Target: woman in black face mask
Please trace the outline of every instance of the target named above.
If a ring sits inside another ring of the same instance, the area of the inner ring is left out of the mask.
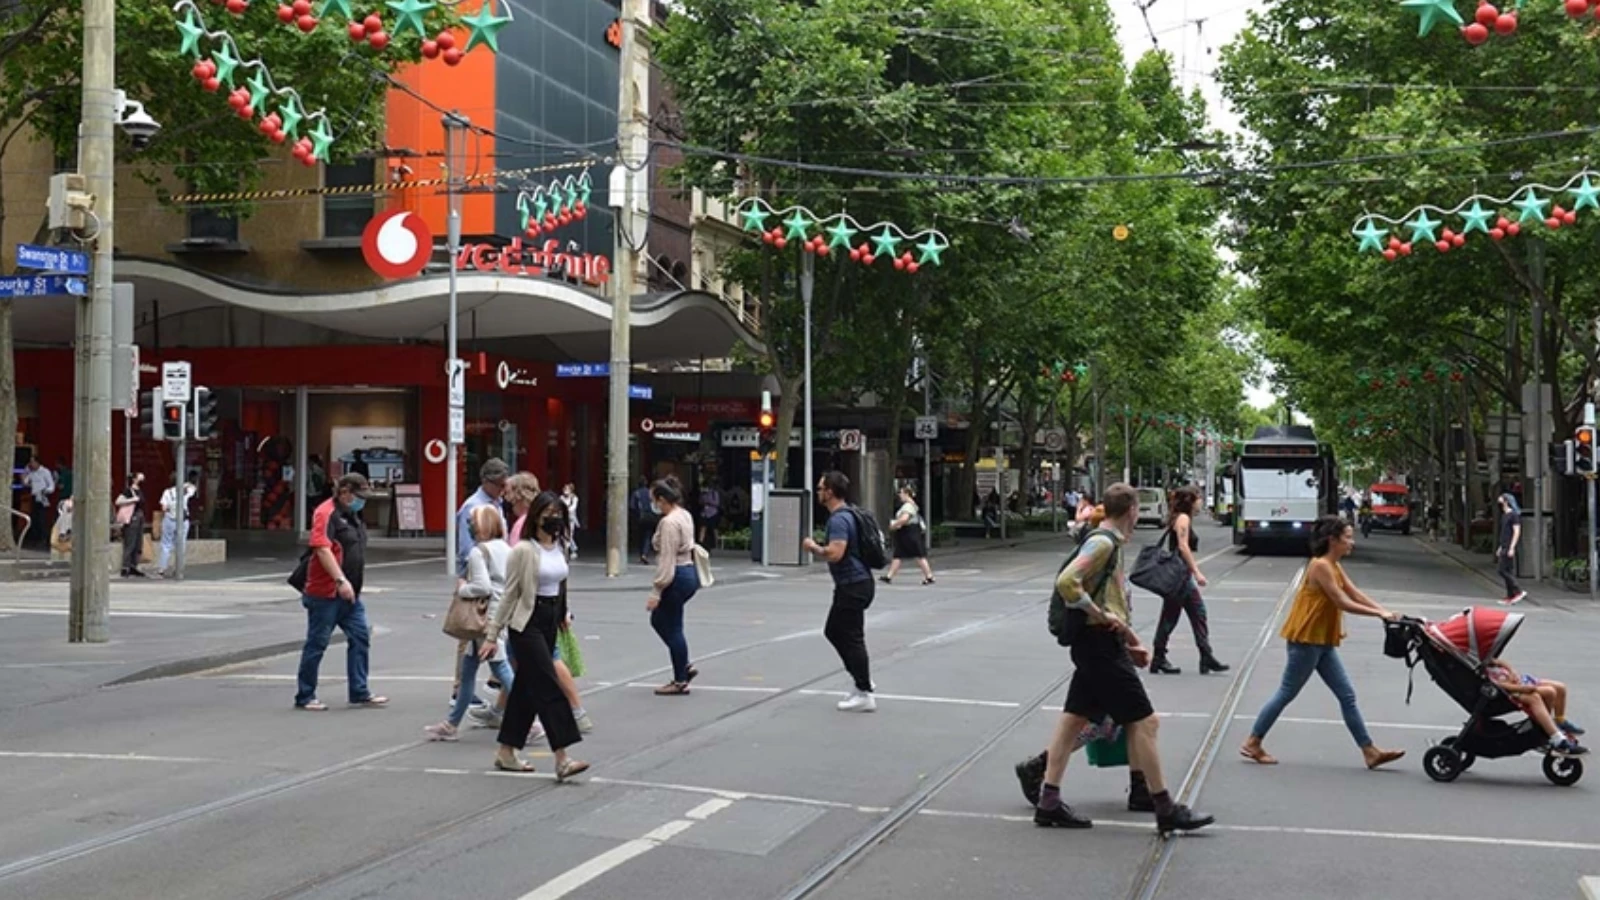
[[[504,597],[493,618],[481,652],[484,659],[492,658],[500,631],[508,626],[510,650],[519,665],[499,732],[499,748],[493,766],[504,771],[531,772],[534,766],[518,756],[537,717],[555,755],[557,780],[564,780],[587,770],[588,764],[569,757],[566,748],[583,740],[572,706],[560,686],[553,656],[558,631],[566,617],[566,598],[569,569],[563,539],[567,533],[565,509],[557,495],[545,491],[534,499],[525,522],[523,539],[512,551],[508,562]]]

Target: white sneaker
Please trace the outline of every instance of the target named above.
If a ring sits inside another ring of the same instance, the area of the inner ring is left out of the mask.
[[[1513,596],[1504,599],[1500,601],[1501,605],[1515,605],[1517,604],[1527,597],[1526,591],[1521,591]]]
[[[474,722],[474,727],[484,728],[499,727],[502,720],[499,711],[486,705],[479,707],[469,708],[468,715]]]
[[[594,729],[594,725],[586,711],[584,713],[576,717],[576,722],[578,726],[580,733],[591,733]]]
[[[837,709],[846,712],[876,712],[875,700],[872,694],[858,691],[851,693],[848,697],[837,704]]]

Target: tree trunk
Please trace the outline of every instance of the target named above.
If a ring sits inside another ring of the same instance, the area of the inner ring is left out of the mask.
[[[1464,456],[1464,476],[1466,488],[1466,507],[1463,518],[1468,529],[1477,512],[1483,508],[1482,480],[1478,474],[1479,450],[1475,432],[1475,416],[1467,382],[1463,381],[1460,387],[1459,393],[1462,418],[1462,428]],[[1470,545],[1470,535],[1466,544]]]
[[[1019,455],[1020,482],[1018,486],[1020,505],[1025,514],[1029,510],[1035,482],[1034,473],[1034,435],[1039,426],[1039,405],[1031,391],[1021,390],[1018,407],[1018,416],[1021,429],[1021,445]]]

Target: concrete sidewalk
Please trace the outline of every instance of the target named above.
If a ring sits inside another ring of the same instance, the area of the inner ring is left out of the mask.
[[[1472,553],[1454,544],[1444,541],[1435,542],[1423,537],[1413,536],[1413,540],[1426,550],[1447,559],[1469,572],[1487,585],[1496,597],[1504,593],[1503,583],[1496,571],[1496,559],[1493,554]],[[1568,590],[1547,570],[1543,581],[1536,581],[1529,577],[1520,578],[1519,582],[1528,595],[1523,603],[1562,609],[1579,609],[1591,606],[1587,593]]]

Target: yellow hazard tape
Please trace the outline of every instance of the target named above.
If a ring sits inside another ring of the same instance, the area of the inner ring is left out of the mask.
[[[382,182],[372,184],[298,188],[216,193],[192,193],[173,196],[168,201],[174,204],[194,204],[272,200],[299,197],[383,193],[401,190],[447,185],[448,177],[426,179]],[[463,182],[470,184],[506,179],[517,179],[549,172],[592,167],[595,160],[585,160],[509,170],[499,170],[468,177]]]

